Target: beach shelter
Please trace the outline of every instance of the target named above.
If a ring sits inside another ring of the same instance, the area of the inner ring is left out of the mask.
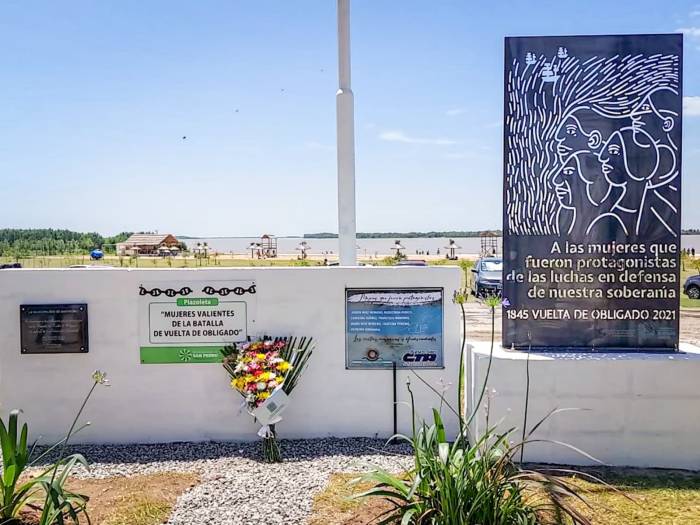
[[[396,251],[395,256],[398,258],[402,256],[403,256],[402,250],[405,250],[405,247],[401,244],[400,240],[395,240],[394,245],[394,246],[390,249]]]
[[[462,247],[457,245],[454,239],[449,239],[448,242],[448,246],[444,247],[447,251],[447,259],[451,260],[455,260],[457,259],[456,250],[461,248]]]
[[[296,248],[297,251],[300,251],[300,258],[302,259],[306,259],[307,257],[307,253],[310,248],[310,247],[307,242],[308,241],[301,241],[297,247]]]

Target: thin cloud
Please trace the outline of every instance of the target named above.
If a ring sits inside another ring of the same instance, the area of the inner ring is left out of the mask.
[[[452,145],[456,144],[456,141],[445,138],[431,138],[410,136],[399,130],[388,130],[390,131],[385,131],[379,134],[378,139],[389,142],[397,142],[411,144],[440,145]]]
[[[484,125],[484,127],[490,129],[502,127],[503,123],[503,119],[499,119],[488,123]]]
[[[700,38],[700,27],[697,27],[694,26],[690,27],[682,27],[675,30],[678,32],[680,32],[690,37],[695,38]]]
[[[461,152],[456,153],[450,153],[445,155],[445,158],[453,160],[459,160],[476,157],[477,156],[473,153],[469,152]]]
[[[458,116],[458,115],[466,113],[467,110],[464,108],[454,108],[447,110],[444,115],[451,117]]]
[[[700,9],[696,10],[695,10],[690,13],[690,17],[700,17]]]
[[[335,147],[330,145],[321,143],[316,141],[307,141],[304,145],[306,148],[314,150],[333,151],[335,151]]]
[[[689,116],[691,117],[700,116],[700,96],[687,96],[683,98],[683,108],[684,116],[688,117]]]

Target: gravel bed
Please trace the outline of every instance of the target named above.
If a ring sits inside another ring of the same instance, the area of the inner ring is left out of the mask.
[[[411,465],[410,447],[405,444],[387,446],[383,440],[360,438],[305,440],[281,440],[284,463],[268,464],[261,461],[261,442],[245,443],[181,443],[142,445],[84,445],[71,447],[71,451],[85,454],[91,465],[89,472],[82,470],[76,473],[80,478],[99,478],[163,472],[199,472],[202,483],[180,496],[167,525],[252,525],[304,524],[310,513],[314,495],[325,487],[331,474],[335,472],[367,472],[377,468],[398,472]]]

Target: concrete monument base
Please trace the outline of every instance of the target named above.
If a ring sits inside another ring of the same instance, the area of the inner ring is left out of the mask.
[[[700,347],[682,343],[678,354],[645,353],[531,353],[529,361],[530,379],[527,428],[531,428],[550,411],[559,408],[582,409],[556,413],[537,429],[532,439],[564,442],[586,452],[606,464],[624,466],[700,469]],[[507,350],[496,344],[487,391],[471,430],[480,435],[488,425],[496,424],[501,431],[515,427],[512,440],[521,441],[525,405],[528,357],[527,352]],[[596,464],[592,460],[567,447],[547,442],[535,442],[525,448],[525,461],[582,465]],[[468,409],[476,403],[485,378],[489,360],[490,342],[477,342],[469,345],[470,372],[467,385]]]

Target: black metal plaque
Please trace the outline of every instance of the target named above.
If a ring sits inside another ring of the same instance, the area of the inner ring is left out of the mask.
[[[505,48],[504,196],[504,295],[512,306],[503,311],[503,342],[506,347],[587,350],[677,350],[679,332],[682,81],[682,35],[678,34],[648,35],[507,38]]]
[[[27,354],[87,353],[89,349],[88,334],[88,311],[87,304],[47,304],[43,305],[20,305],[20,326],[21,354]]]

